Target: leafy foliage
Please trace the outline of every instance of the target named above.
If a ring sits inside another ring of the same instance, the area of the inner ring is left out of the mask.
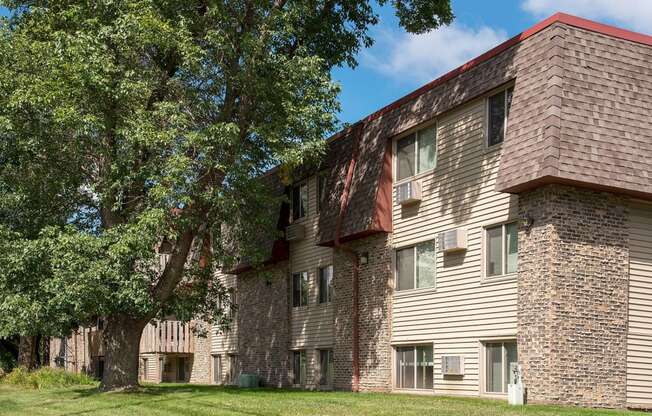
[[[7,373],[11,372],[16,365],[16,357],[9,351],[3,347],[2,343],[0,343],[0,377]]]
[[[214,322],[228,322],[229,295],[216,276],[218,267],[244,257],[261,260],[264,256],[256,236],[275,229],[276,221],[269,209],[281,202],[259,178],[272,166],[282,164],[287,170],[322,156],[325,135],[337,129],[338,89],[329,76],[335,65],[355,65],[356,52],[372,43],[367,29],[378,21],[371,1],[81,0],[3,0],[12,13],[0,23],[0,179],[0,334],[63,333],[76,324],[92,321],[96,316],[124,315],[145,320],[173,312],[185,320],[195,316]],[[398,17],[407,29],[418,33],[451,21],[450,1],[394,0]],[[162,264],[156,249],[164,240],[172,245]]]
[[[21,367],[18,367],[1,379],[2,383],[28,389],[48,389],[75,386],[83,386],[96,385],[97,381],[85,373],[74,373],[65,371],[61,369],[57,369],[46,367],[30,372]]]

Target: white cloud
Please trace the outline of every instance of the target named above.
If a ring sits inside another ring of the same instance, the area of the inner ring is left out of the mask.
[[[607,20],[631,30],[642,31],[646,33],[650,32],[652,17],[652,0],[536,0],[524,0],[522,4],[522,9],[538,17],[546,17],[557,12],[563,12],[590,19],[603,20]]]
[[[505,40],[507,36],[505,32],[484,26],[476,29],[453,23],[454,24],[427,33],[416,35],[403,32],[383,31],[376,36],[377,43],[370,50],[363,52],[361,61],[363,65],[399,81],[410,83],[423,83],[429,81],[483,53]]]

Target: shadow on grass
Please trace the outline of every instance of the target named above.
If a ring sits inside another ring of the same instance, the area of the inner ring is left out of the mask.
[[[146,395],[165,395],[182,393],[191,394],[225,394],[234,395],[269,394],[279,395],[286,394],[308,395],[317,394],[321,395],[326,394],[337,393],[330,391],[312,391],[296,389],[263,388],[241,388],[233,386],[200,385],[194,384],[181,384],[164,383],[160,384],[149,384],[141,385],[139,389],[128,392],[101,392],[98,387],[88,388],[81,387],[70,390],[79,397],[89,397],[103,395],[110,395],[115,394],[131,396]],[[340,394],[345,394],[348,392],[336,392]]]

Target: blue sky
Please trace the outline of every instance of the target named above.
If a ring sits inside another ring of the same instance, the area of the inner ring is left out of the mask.
[[[381,23],[370,30],[376,41],[374,46],[360,52],[358,57],[359,65],[355,68],[338,68],[333,71],[333,77],[341,86],[341,110],[339,117],[342,122],[352,123],[488,50],[556,12],[560,11],[635,31],[652,34],[652,0],[451,0],[456,19],[451,25],[422,35],[410,35],[400,28],[390,5],[378,9]],[[0,9],[0,14],[5,14],[6,10]]]
[[[359,65],[356,69],[340,68],[333,71],[333,78],[341,84],[341,121],[352,123],[488,50],[558,11],[564,12],[643,33],[652,33],[652,0],[453,0],[452,4],[456,19],[452,25],[423,35],[410,35],[400,28],[390,6],[379,9],[381,21],[371,32],[376,41],[372,48],[362,51],[358,57]]]

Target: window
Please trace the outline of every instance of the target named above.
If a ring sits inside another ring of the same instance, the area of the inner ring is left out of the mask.
[[[487,100],[488,125],[487,142],[487,146],[492,146],[503,142],[507,126],[507,122],[511,105],[513,93],[513,87],[511,87],[491,96]]]
[[[308,281],[308,272],[302,272],[298,273],[293,273],[293,307],[297,307],[304,306],[308,305],[308,292],[309,288]]]
[[[323,267],[319,269],[319,303],[327,303],[331,302],[332,293],[333,289],[332,287],[333,271],[333,265],[328,265],[330,266]]]
[[[239,367],[238,357],[239,356],[231,354],[233,355],[229,355],[229,382],[232,384],[236,384],[238,380],[237,381],[237,376],[238,378],[240,372]]]
[[[317,208],[318,212],[322,211],[325,208],[327,200],[326,189],[327,176],[327,172],[320,172],[317,177],[318,183],[318,199]]]
[[[293,220],[297,220],[306,216],[308,205],[308,187],[306,182],[297,185],[292,188],[292,216]]]
[[[333,350],[320,350],[320,385],[329,386],[333,386],[333,365],[334,367]]]
[[[230,288],[228,289],[230,301],[229,310],[229,318],[231,319],[235,319],[237,310],[237,293],[235,288]]]
[[[56,366],[61,368],[65,368],[66,364],[66,358],[68,350],[68,341],[66,337],[60,339],[61,341],[60,348],[57,356],[55,360],[56,364]]]
[[[142,379],[144,380],[148,380],[148,358],[143,358],[142,361],[142,369],[143,367],[142,374]]]
[[[436,263],[436,258],[435,245],[434,241],[430,241],[396,251],[396,264],[397,286],[397,291],[419,288],[423,288],[434,287],[435,283]]]
[[[509,342],[504,342],[486,343],[484,347],[485,353],[485,392],[490,393],[507,393],[507,386],[512,378],[517,365],[517,346],[515,342],[511,341]]]
[[[397,141],[397,180],[399,181],[425,171],[432,169],[436,166],[437,153],[436,140],[436,133],[437,135],[436,125],[433,125],[410,135]]]
[[[431,344],[426,346],[420,346],[400,347],[396,349],[396,387],[402,389],[419,389],[424,390],[433,388],[433,348]]]
[[[213,355],[212,360],[213,358],[213,381],[216,385],[217,384],[221,383],[222,379],[222,362],[221,355]]]
[[[516,222],[504,224],[485,228],[486,262],[486,276],[490,277],[517,273],[518,251],[518,228]]]
[[[293,367],[294,379],[293,384],[298,385],[304,385],[306,382],[306,352],[303,350],[299,351],[293,351]]]

